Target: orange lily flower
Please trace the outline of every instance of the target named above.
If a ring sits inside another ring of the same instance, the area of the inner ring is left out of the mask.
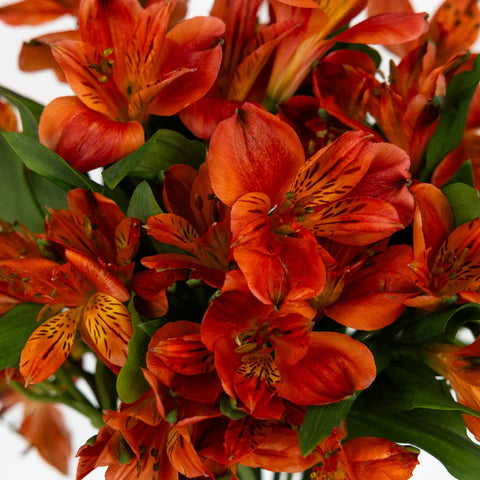
[[[65,256],[68,263],[62,265],[46,259],[14,259],[0,261],[0,291],[21,301],[39,303],[49,307],[55,312],[68,307],[44,321],[30,336],[22,352],[20,360],[20,371],[28,384],[41,382],[54,373],[67,358],[73,346],[77,326],[80,330],[82,338],[109,367],[116,371],[123,365],[127,355],[128,343],[133,332],[128,309],[121,303],[129,299],[129,293],[121,282],[105,269],[89,258],[72,250],[65,250]]]
[[[265,88],[268,61],[283,38],[297,28],[297,23],[293,17],[267,25],[259,25],[257,18],[261,0],[251,0],[247,2],[243,0],[216,0],[209,15],[217,17],[224,21],[226,26],[223,47],[223,57],[217,80],[207,95],[184,110],[180,114],[181,119],[197,137],[209,139],[218,123],[234,114],[235,109],[241,106],[244,101],[255,101],[260,103],[264,100]]]
[[[5,369],[0,372],[0,415],[4,414],[7,410],[16,405],[23,404],[23,419],[17,430],[31,446],[36,449],[45,461],[65,475],[68,473],[68,466],[71,455],[71,446],[70,435],[66,427],[62,413],[59,408],[52,404],[29,399],[17,392],[8,383],[12,381],[23,383],[23,378],[15,369]]]
[[[470,160],[472,165],[472,169],[474,186],[480,191],[480,136],[478,132],[480,124],[480,87],[477,87],[471,102],[462,141],[459,146],[447,155],[437,166],[432,174],[431,183],[438,187],[442,187],[452,176],[465,161]],[[460,67],[457,71],[471,70],[476,55],[471,55],[466,63]]]
[[[221,413],[207,404],[200,405],[186,401],[177,413],[177,420],[171,424],[165,420],[160,396],[167,397],[172,401],[174,398],[157,385],[155,378],[148,372],[144,372],[153,389],[131,404],[121,403],[117,411],[107,411],[104,416],[106,424],[100,431],[94,443],[82,446],[77,454],[80,458],[76,478],[80,480],[98,466],[107,466],[107,478],[133,478],[141,480],[177,480],[180,474],[189,478],[206,477],[217,478],[227,473],[227,468],[212,459],[211,455],[223,449],[222,444],[223,439],[218,434],[226,422],[216,418],[221,417]],[[209,456],[204,456],[201,452],[206,445]],[[185,399],[175,396],[179,403]]]
[[[200,98],[210,89],[217,75],[222,53],[219,41],[224,29],[223,22],[215,18],[198,17],[184,21],[167,30],[175,2],[165,0],[153,3],[144,9],[137,0],[123,0],[104,2],[96,0],[87,0],[81,3],[79,14],[79,29],[82,41],[63,40],[52,44],[53,54],[77,97],[59,97],[47,105],[40,120],[39,133],[41,142],[59,154],[75,168],[83,172],[108,164],[132,152],[144,143],[144,127],[150,114],[161,115],[173,115]]]
[[[228,273],[225,284],[220,295],[213,300],[204,317],[201,328],[202,343],[214,354],[215,367],[225,391],[244,410],[255,417],[278,419],[285,412],[284,400],[301,406],[337,402],[368,386],[375,378],[375,366],[372,355],[366,346],[346,335],[330,332],[312,332],[313,320],[316,312],[305,302],[286,303],[278,310],[257,300],[250,292],[239,270]]]
[[[19,258],[40,258],[42,255],[35,238],[30,232],[20,225],[19,228],[15,228],[10,224],[0,219],[0,260]]]
[[[456,394],[458,402],[475,410],[480,411],[480,378],[478,367],[480,356],[480,337],[478,337],[472,344],[462,347],[449,344],[437,344],[427,345],[424,350],[426,355],[425,357],[426,361],[433,369],[447,380]],[[462,415],[468,429],[475,435],[476,439],[480,441],[480,419],[474,416],[468,415]]]
[[[300,449],[297,431],[280,424],[274,424],[271,428],[263,442],[248,455],[241,460],[242,465],[249,466],[255,468],[261,468],[275,472],[281,472],[294,473],[303,472],[319,462],[320,457],[316,451],[306,456],[302,454]]]
[[[167,323],[158,330],[150,341],[146,360],[148,369],[162,384],[166,385],[176,394],[189,399],[204,402],[215,402],[222,389],[220,382],[214,368],[213,355],[201,342],[200,333],[200,324],[186,321],[175,321]]]
[[[77,16],[80,0],[25,0],[5,6],[0,8],[0,20],[11,25],[36,25],[48,22],[66,14]]]
[[[392,51],[402,57],[415,48],[427,41],[433,42],[436,50],[436,65],[438,66],[448,62],[449,58],[462,51],[469,49],[475,42],[479,34],[480,10],[475,0],[463,0],[452,2],[452,0],[445,0],[429,20],[429,27],[426,33],[413,42],[387,47]],[[368,12],[370,16],[386,13],[401,12],[413,13],[414,10],[409,0],[401,0],[394,2],[386,0],[368,0]]]
[[[339,50],[331,53],[319,61],[313,72],[312,79],[312,85],[315,97],[307,96],[294,96],[280,106],[280,118],[290,124],[295,130],[302,141],[307,156],[313,155],[316,151],[332,142],[342,134],[350,130],[362,130],[372,135],[375,140],[382,142],[383,138],[373,129],[367,126],[368,101],[375,81],[376,67],[372,59],[366,54],[362,52],[349,50]],[[347,90],[350,95],[344,95]]]
[[[126,217],[115,202],[102,195],[79,189],[75,189],[68,192],[67,197],[68,210],[59,210],[49,209],[49,215],[45,221],[45,233],[36,236],[46,242],[45,248],[56,255],[62,255],[65,249],[74,250],[89,257],[111,272],[125,284],[132,278],[134,266],[133,259],[139,248],[140,230],[140,221],[135,218]]]
[[[342,444],[340,440],[342,435],[339,430],[334,429],[331,435],[322,441],[316,450],[324,457],[318,466],[313,467],[311,480],[382,480],[387,478],[391,480],[406,480],[411,478],[414,469],[419,463],[417,459],[419,452],[415,449],[404,447],[383,438],[369,437],[360,437],[351,439]]]
[[[169,424],[161,418],[156,409],[154,396],[149,391],[135,403],[128,405],[122,403],[117,411],[108,411],[104,413],[105,426],[101,427],[94,443],[90,443],[81,447],[77,454],[79,461],[77,469],[76,479],[81,480],[98,466],[107,466],[107,478],[134,478],[140,480],[162,479],[169,480],[178,480],[178,473],[171,464],[167,452],[167,439],[169,428]]]
[[[229,252],[231,233],[229,227],[229,220],[226,207],[214,195],[210,184],[206,163],[201,166],[198,173],[190,166],[178,164],[171,167],[164,175],[163,201],[168,212],[150,217],[145,226],[147,233],[162,243],[173,245],[182,249],[185,253],[166,253],[143,257],[141,263],[149,269],[138,273],[135,277],[132,289],[137,294],[136,301],[137,307],[146,315],[152,317],[162,317],[168,310],[167,288],[177,281],[190,279],[200,279],[210,286],[221,289],[230,259]]]
[[[163,196],[164,203],[169,213],[159,214],[149,218],[145,227],[150,235],[160,242],[176,246],[185,251],[187,254],[160,254],[142,258],[143,265],[158,272],[169,270],[191,271],[190,277],[199,279],[216,288],[221,288],[225,273],[228,269],[230,239],[229,220],[226,207],[214,196],[210,181],[206,164],[202,165],[197,173],[192,167],[178,164],[172,167],[165,173]]]
[[[15,228],[7,222],[0,220],[0,260],[13,259],[38,258],[44,257],[35,239],[35,237],[22,226]],[[18,298],[0,291],[0,316],[4,314],[19,303],[22,303]]]
[[[413,226],[414,232],[414,253],[415,259],[410,265],[415,277],[415,284],[423,293],[405,301],[405,305],[432,310],[452,301],[460,302],[480,302],[480,219],[473,220],[453,229],[453,213],[448,201],[439,189],[429,184],[419,184],[412,187],[412,192],[416,198],[417,204]]]
[[[168,300],[166,290],[177,281],[191,279],[198,279],[215,288],[221,288],[230,259],[229,252],[231,235],[227,209],[214,195],[211,187],[206,164],[201,165],[198,173],[190,166],[178,164],[171,167],[164,175],[163,201],[168,212],[150,217],[145,226],[147,233],[159,241],[182,249],[185,253],[166,253],[143,257],[141,263],[149,269],[136,274],[132,288],[137,295],[136,304],[142,313],[151,317],[161,317],[168,311]]]
[[[370,106],[372,113],[387,139],[407,151],[412,159],[412,175],[417,175],[422,164],[428,142],[436,127],[449,79],[465,67],[463,63],[470,48],[479,34],[480,10],[475,1],[463,0],[454,4],[447,0],[440,7],[436,14],[432,17],[428,31],[415,42],[403,45],[395,52],[403,55],[401,62],[396,66],[391,62],[390,84],[379,85],[372,90]],[[452,169],[459,166],[460,160],[465,160],[463,147],[447,158],[437,172],[436,185],[440,185],[453,174]],[[399,7],[412,13],[413,9],[408,1],[396,2],[388,2],[384,0],[369,0],[369,11],[373,14],[396,11]],[[471,130],[468,145],[474,150],[476,141],[472,141]],[[470,121],[476,122],[471,116]],[[470,130],[474,126],[470,123]]]
[[[311,300],[311,304],[318,309],[322,308],[326,315],[342,325],[359,330],[375,330],[389,325],[395,321],[405,309],[404,301],[417,294],[418,290],[413,281],[413,276],[408,266],[413,260],[413,251],[408,245],[395,245],[385,248],[385,241],[374,245],[362,248],[342,245],[328,245],[328,250],[332,255],[339,254],[340,263],[327,272],[327,285],[324,292],[316,298]]]
[[[270,0],[275,19],[279,22],[294,18],[300,26],[278,46],[267,89],[267,102],[272,105],[283,103],[296,92],[310,71],[312,64],[319,59],[338,41],[354,43],[393,44],[402,43],[416,38],[426,31],[427,25],[422,14],[401,13],[382,15],[365,20],[330,39],[326,38],[333,32],[346,24],[361,11],[366,4],[366,0],[351,0],[342,2],[341,6],[326,0]]]
[[[231,207],[232,250],[234,259],[246,277],[252,292],[263,302],[279,305],[286,299],[307,299],[319,294],[324,286],[325,272],[315,236],[324,237],[347,244],[364,245],[386,238],[403,227],[410,218],[411,200],[404,183],[391,189],[373,180],[377,175],[373,162],[390,167],[393,179],[397,174],[393,171],[407,169],[408,159],[402,151],[391,145],[373,143],[364,132],[349,132],[305,161],[302,145],[291,128],[285,123],[256,106],[247,103],[236,115],[219,124],[211,140],[207,161],[213,190],[218,198]],[[259,264],[268,275],[257,276]],[[408,174],[406,170],[402,175],[405,183]],[[401,194],[391,196],[394,190]]]

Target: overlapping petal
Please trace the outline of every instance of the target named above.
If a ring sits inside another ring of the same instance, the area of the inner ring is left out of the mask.
[[[41,326],[36,329],[27,341],[21,355],[20,362],[20,372],[25,379],[26,384],[38,383],[46,379],[57,371],[67,358],[73,346],[76,329],[81,317],[81,309],[75,308],[58,314],[45,321]]]
[[[259,192],[264,193],[270,197],[274,206],[289,185],[299,167],[303,164],[304,158],[303,149],[293,130],[285,123],[252,104],[245,104],[235,115],[219,124],[212,137],[207,160],[212,187],[217,197],[224,203],[230,206],[243,195],[250,192]]]
[[[39,128],[39,136],[42,143],[63,157],[73,167],[81,172],[86,172],[109,163],[115,159],[121,158],[138,149],[145,142],[145,135],[142,125],[136,121],[120,122],[109,118],[102,114],[88,108],[75,97],[58,97],[47,105],[43,111]]]

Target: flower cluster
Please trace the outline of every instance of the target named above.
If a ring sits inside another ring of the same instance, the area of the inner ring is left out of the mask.
[[[78,17],[78,30],[44,35],[24,45],[19,62],[25,71],[50,68],[72,88],[72,96],[57,98],[44,107],[5,88],[0,88],[1,167],[0,220],[0,408],[24,402],[26,415],[20,431],[58,470],[65,471],[71,448],[57,409],[49,403],[64,403],[87,415],[100,431],[80,449],[76,480],[105,465],[107,479],[249,478],[264,470],[303,474],[312,480],[410,479],[421,447],[438,457],[458,480],[475,480],[479,466],[480,450],[468,437],[467,430],[480,441],[480,322],[480,160],[479,151],[480,63],[470,50],[480,29],[480,11],[475,1],[445,1],[433,16],[415,12],[407,0],[400,7],[386,0],[268,0],[269,18],[259,20],[262,0],[215,0],[210,16],[185,19],[186,0],[99,0],[24,2],[0,8],[0,19],[10,24],[41,23],[67,13]],[[388,76],[382,73],[381,56],[371,45],[383,45],[393,53]],[[88,172],[100,167],[103,181],[98,184]],[[85,380],[95,400],[90,400],[79,380]],[[361,12],[365,20],[351,22]]]

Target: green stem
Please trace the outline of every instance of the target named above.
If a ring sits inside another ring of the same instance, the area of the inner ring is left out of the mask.
[[[64,365],[56,371],[55,376],[55,384],[61,388],[64,388],[72,398],[78,401],[78,402],[87,404],[94,408],[92,404],[83,393],[79,390],[74,382],[71,377],[71,373]]]
[[[71,359],[68,359],[68,367],[71,371],[73,376],[79,377],[83,378],[88,385],[94,395],[98,399],[98,393],[95,381],[94,375],[82,369],[79,364]]]
[[[98,393],[98,399],[102,410],[116,410],[117,405],[116,382],[116,376],[101,361],[97,359],[97,363],[95,377],[96,389]]]
[[[33,390],[26,388],[17,382],[12,381],[9,385],[16,391],[25,397],[33,401],[45,403],[60,403],[66,405],[88,417],[94,426],[98,428],[104,425],[102,417],[102,412],[92,406],[89,402],[87,403],[81,402],[69,396],[67,392],[62,392],[57,395],[54,394],[60,391],[57,387],[51,384],[46,385],[42,385],[42,388],[37,388],[39,393],[37,393]],[[42,390],[46,393],[40,393]],[[41,387],[40,383],[37,387]]]

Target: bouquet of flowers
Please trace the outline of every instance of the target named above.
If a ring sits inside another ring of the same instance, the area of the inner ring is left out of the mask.
[[[302,474],[312,480],[410,479],[421,448],[436,456],[458,480],[477,480],[480,462],[480,374],[480,264],[480,59],[469,51],[480,29],[480,11],[475,0],[446,0],[434,15],[414,11],[409,1],[368,0],[268,0],[267,18],[258,19],[263,0],[216,0],[209,16],[185,19],[186,0],[28,0],[0,8],[0,19],[10,24],[42,23],[67,13],[78,17],[78,30],[47,34],[24,44],[19,61],[24,71],[50,68],[71,87],[74,95],[56,98],[45,107],[6,88],[0,88],[0,315],[0,408],[23,402],[26,416],[19,430],[54,466],[64,471],[70,451],[56,403],[68,405],[89,417],[99,433],[78,450],[77,480],[83,479],[98,466],[106,466],[106,479],[228,478],[246,480],[259,478],[261,470]],[[381,55],[371,45],[382,45],[394,55],[386,74],[380,69]],[[101,182],[90,174],[101,170]],[[364,20],[351,22],[362,11]]]

